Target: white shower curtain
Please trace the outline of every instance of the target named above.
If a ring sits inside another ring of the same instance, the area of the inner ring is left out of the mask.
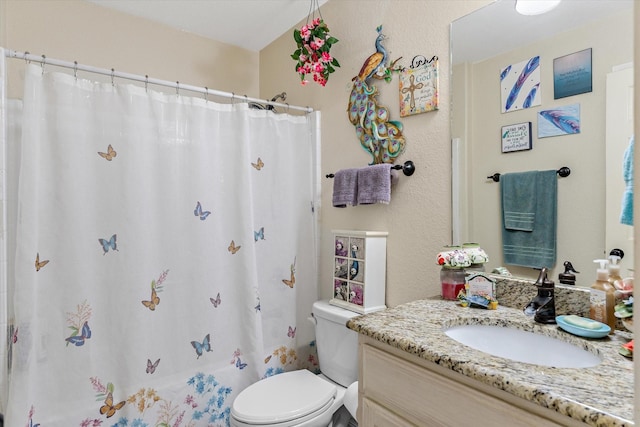
[[[15,269],[15,278],[8,281],[8,367],[5,425],[34,427],[107,426],[127,427],[228,425],[230,405],[239,391],[261,378],[287,370],[317,367],[311,323],[306,321],[317,294],[315,223],[316,182],[314,125],[320,113],[296,116],[249,109],[246,104],[228,105],[175,94],[163,94],[132,85],[98,83],[29,65],[26,69],[21,132],[20,151],[16,246],[9,245],[8,260]]]

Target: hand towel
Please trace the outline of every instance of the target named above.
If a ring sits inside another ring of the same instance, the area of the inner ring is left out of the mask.
[[[536,268],[546,267],[551,269],[555,264],[556,259],[557,227],[557,174],[555,170],[536,171],[536,182],[534,220],[533,231],[507,229],[503,216],[502,238],[504,263],[514,265]],[[500,178],[501,184],[507,177],[507,173]],[[504,189],[502,183],[500,189]]]
[[[389,204],[391,196],[391,169],[392,165],[387,163],[372,165],[358,170],[358,196],[357,198],[358,204],[369,204],[380,203]]]
[[[506,229],[510,230],[533,231],[535,220],[536,199],[537,189],[537,171],[514,173],[502,175],[500,180],[502,197],[503,222]]]
[[[622,206],[620,220],[621,224],[628,225],[633,225],[633,211],[634,189],[633,179],[634,175],[634,169],[633,165],[634,161],[634,139],[633,135],[630,139],[629,144],[623,156],[623,178],[626,184],[622,199]]]
[[[333,207],[344,208],[350,205],[354,206],[357,205],[358,185],[358,168],[352,168],[337,171],[335,174],[333,186],[333,199],[332,197]]]

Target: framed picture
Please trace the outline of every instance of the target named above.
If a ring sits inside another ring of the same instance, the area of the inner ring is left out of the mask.
[[[573,105],[561,106],[550,109],[540,110],[538,113],[538,138],[542,138],[580,133],[581,129],[580,108],[580,104],[571,104]]]
[[[541,105],[541,91],[540,87],[541,83],[540,72],[540,56],[535,56],[526,61],[510,65],[500,70],[501,113],[516,111]]]
[[[554,99],[557,99],[584,93],[592,92],[592,49],[590,48],[554,59],[553,64],[554,92]]]
[[[528,150],[532,149],[532,137],[531,130],[532,122],[525,122],[521,123],[504,126],[501,129],[502,152],[504,153],[518,151]]]
[[[404,69],[400,72],[399,77],[400,113],[401,117],[437,110],[439,109],[439,98],[438,57],[434,56],[429,60],[415,62],[417,57],[412,61],[412,68]]]

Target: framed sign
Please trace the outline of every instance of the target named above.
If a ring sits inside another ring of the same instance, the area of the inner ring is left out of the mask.
[[[502,128],[501,133],[502,153],[527,150],[533,149],[532,148],[531,121],[522,123],[504,126]]]
[[[399,77],[400,113],[401,117],[437,110],[439,106],[438,56],[434,56],[428,61],[422,56],[416,56],[413,60],[410,68],[401,70]]]
[[[557,99],[584,93],[592,92],[592,49],[590,48],[554,59],[553,64],[554,92],[554,99]]]

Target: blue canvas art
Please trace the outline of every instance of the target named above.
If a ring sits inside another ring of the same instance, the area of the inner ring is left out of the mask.
[[[542,110],[538,112],[538,138],[550,137],[555,136],[580,133],[580,104],[571,104],[573,105],[563,106],[551,109]]]
[[[554,99],[557,99],[584,93],[592,92],[592,49],[586,49],[581,51],[555,59],[553,63],[554,73]]]
[[[501,103],[501,113],[519,110],[541,105],[540,74],[540,56],[531,57],[528,61],[523,61],[517,64],[510,65],[502,69],[500,73]]]

